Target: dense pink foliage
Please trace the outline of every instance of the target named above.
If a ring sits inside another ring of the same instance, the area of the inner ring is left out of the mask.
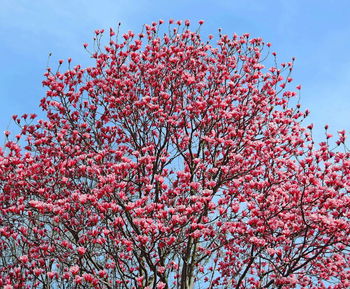
[[[294,62],[264,68],[263,59],[270,55],[269,46],[260,39],[251,39],[248,34],[230,37],[221,34],[216,46],[201,40],[199,32],[191,32],[187,22],[169,25],[169,32],[162,37],[157,23],[145,27],[145,34],[136,36],[131,31],[116,40],[118,34],[110,30],[110,44],[102,50],[100,42],[103,31],[96,31],[95,50],[91,55],[96,61],[95,66],[84,69],[79,66],[71,67],[65,72],[52,72],[49,68],[44,83],[48,92],[39,105],[47,114],[47,120],[35,120],[36,115],[13,116],[21,128],[21,134],[12,141],[8,131],[6,146],[0,153],[0,288],[7,288],[232,288],[349,288],[350,154],[344,149],[330,150],[328,141],[315,146],[311,136],[312,127],[304,128],[300,123],[307,114],[289,103],[297,93],[285,90]],[[345,134],[341,131],[337,145],[344,143]]]

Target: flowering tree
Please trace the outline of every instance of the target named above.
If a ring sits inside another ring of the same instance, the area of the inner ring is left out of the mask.
[[[248,35],[230,37],[221,34],[216,46],[201,40],[199,32],[191,32],[188,22],[169,25],[169,32],[159,37],[160,22],[145,27],[145,32],[136,36],[130,31],[120,41],[111,29],[109,45],[102,49],[100,44],[103,31],[96,31],[95,48],[91,55],[96,61],[95,66],[84,69],[79,66],[71,67],[64,73],[48,69],[44,83],[48,90],[40,105],[47,115],[46,120],[34,121],[35,115],[13,116],[21,128],[21,133],[12,139],[7,131],[8,142],[0,153],[0,287],[5,288],[180,288],[349,288],[350,182],[350,153],[346,150],[330,150],[328,140],[315,146],[312,137],[312,126],[305,128],[300,124],[308,112],[300,111],[300,105],[287,104],[297,93],[285,90],[294,62],[289,62],[266,69],[262,61],[268,56],[270,45]],[[345,135],[341,130],[337,145],[344,143]]]

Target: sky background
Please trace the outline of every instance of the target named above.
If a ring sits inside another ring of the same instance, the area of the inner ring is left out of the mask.
[[[248,33],[255,37],[261,37],[267,42],[272,42],[272,50],[278,52],[278,62],[289,61],[292,57],[296,57],[293,75],[295,85],[302,84],[301,103],[303,108],[311,109],[311,114],[306,123],[315,123],[315,139],[322,142],[324,134],[323,127],[329,123],[332,134],[341,129],[350,130],[350,1],[331,0],[273,0],[175,0],[171,1],[163,0],[131,0],[127,1],[107,0],[0,0],[0,64],[0,145],[4,143],[3,131],[17,128],[11,119],[12,114],[35,113],[41,112],[38,105],[45,92],[41,84],[50,52],[52,53],[49,65],[56,68],[58,59],[73,58],[72,64],[89,65],[89,55],[83,50],[83,42],[92,43],[93,30],[100,29],[116,28],[118,22],[122,22],[121,33],[131,29],[139,33],[143,24],[162,19],[190,19],[196,29],[198,20],[203,19],[205,23],[201,30],[203,34],[216,34],[219,26],[226,35]]]

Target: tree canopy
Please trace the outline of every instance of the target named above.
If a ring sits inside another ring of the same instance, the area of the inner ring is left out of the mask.
[[[122,35],[110,29],[110,41],[104,48],[100,39],[105,31],[97,30],[91,55],[96,63],[90,67],[73,66],[68,58],[68,69],[64,71],[48,69],[43,84],[48,91],[39,104],[47,118],[38,120],[35,114],[12,117],[22,130],[16,137],[6,132],[8,139],[0,154],[0,286],[4,288],[144,288],[148,289],[237,288],[349,288],[350,178],[350,155],[346,148],[342,151],[346,132],[340,131],[336,143],[339,149],[331,149],[328,133],[325,142],[315,145],[312,135],[312,126],[304,127],[301,123],[307,114],[295,100],[297,92],[287,90],[294,61],[278,64],[276,54],[270,52],[270,44],[246,34],[229,36],[220,34],[217,42],[202,40],[199,29],[193,32],[188,21],[169,24],[168,31],[163,35],[161,22],[145,26],[145,31],[137,35],[130,31]],[[270,67],[265,67],[267,62],[276,63]]]

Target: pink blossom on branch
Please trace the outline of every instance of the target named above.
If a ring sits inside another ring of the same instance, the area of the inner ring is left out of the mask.
[[[161,36],[161,21],[146,25],[143,34],[125,33],[117,43],[114,30],[109,30],[110,42],[104,49],[101,45],[103,29],[95,32],[97,50],[90,54],[96,61],[94,66],[86,68],[75,66],[64,72],[47,70],[43,83],[48,91],[39,104],[48,116],[43,120],[36,120],[35,114],[12,117],[21,128],[20,139],[27,142],[21,147],[6,131],[7,141],[0,154],[0,288],[184,288],[348,288],[350,280],[349,266],[350,204],[350,155],[348,151],[334,151],[329,147],[330,133],[316,150],[311,134],[312,124],[305,129],[300,123],[309,113],[289,105],[296,92],[287,90],[294,61],[265,69],[264,62],[271,45],[258,38],[251,38],[249,34],[228,36],[221,33],[216,44],[190,29],[190,21],[170,21],[168,33]],[[338,146],[345,143],[345,131],[339,131]]]

